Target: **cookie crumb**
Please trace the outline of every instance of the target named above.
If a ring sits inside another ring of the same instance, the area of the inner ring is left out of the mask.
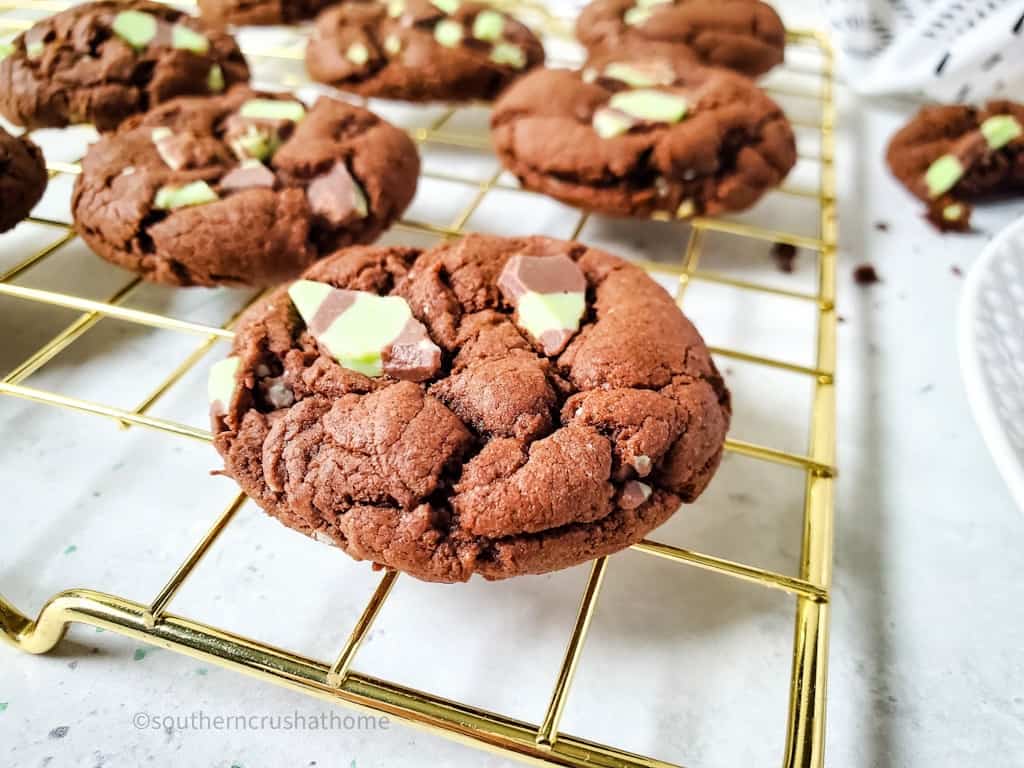
[[[883,232],[887,232],[890,230],[890,226],[888,222],[879,220],[874,223],[874,228],[878,231]]]
[[[789,243],[775,242],[772,247],[771,254],[780,272],[787,273],[793,273],[795,268],[795,261],[797,253],[796,247]]]
[[[865,286],[881,282],[881,279],[873,265],[869,263],[864,263],[857,266],[854,270],[853,274],[854,280],[858,285]]]
[[[962,268],[957,265],[951,266],[951,271],[954,276],[958,278],[962,278],[964,274]]]

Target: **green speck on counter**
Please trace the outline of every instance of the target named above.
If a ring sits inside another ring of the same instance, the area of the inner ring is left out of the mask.
[[[148,652],[146,649],[141,648],[137,648],[134,653],[134,660],[139,661],[143,660],[146,656]]]
[[[66,555],[70,555],[77,551],[77,546],[72,544],[72,545],[67,546],[63,553]]]
[[[100,627],[95,627],[95,631],[98,633],[102,633],[106,631],[104,628]]]
[[[208,672],[208,670],[204,668],[200,668],[196,669],[196,674],[200,676],[207,676]]]
[[[0,702],[0,713],[1,713],[7,710],[8,706],[8,702]]]

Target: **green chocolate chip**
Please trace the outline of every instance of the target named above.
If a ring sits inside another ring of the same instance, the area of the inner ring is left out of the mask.
[[[675,211],[675,215],[677,219],[685,220],[693,217],[696,211],[695,205],[693,201],[688,199],[682,201]]]
[[[26,45],[26,53],[29,58],[35,59],[42,55],[45,49],[45,44],[41,41],[35,41]]]
[[[519,298],[516,308],[519,325],[529,332],[538,341],[544,334],[554,331],[577,331],[585,310],[585,294],[581,292],[551,293],[540,293],[533,291],[528,291]]]
[[[253,158],[262,161],[267,159],[277,150],[278,142],[269,133],[259,130],[256,126],[250,125],[245,134],[231,141],[232,150],[240,159]]]
[[[150,14],[134,10],[126,10],[118,13],[114,18],[112,25],[113,31],[130,45],[138,50],[144,48],[155,38],[157,31],[157,19]]]
[[[299,102],[268,99],[252,99],[245,102],[238,113],[244,118],[279,120],[286,120],[299,123],[305,116],[305,107]]]
[[[333,319],[325,330],[316,335],[318,343],[322,344],[342,366],[371,377],[381,376],[383,372],[382,353],[400,334],[412,316],[407,303],[401,297],[383,296],[353,291],[354,295],[350,304]],[[328,297],[335,290],[331,286],[301,279],[288,288],[289,295],[308,327]]]
[[[626,133],[637,123],[632,118],[614,109],[600,108],[593,114],[592,125],[594,129],[601,138],[608,139]]]
[[[448,19],[440,21],[435,27],[434,32],[435,41],[446,47],[455,47],[459,45],[463,38],[463,27],[457,22]]]
[[[211,367],[208,377],[207,389],[209,402],[213,404],[220,403],[225,409],[229,405],[233,395],[236,383],[236,376],[240,363],[240,357],[232,356],[218,362]]]
[[[956,221],[962,218],[964,211],[963,205],[956,203],[945,206],[942,212],[943,218],[948,221]]]
[[[931,164],[925,173],[925,183],[928,191],[929,197],[934,198],[941,196],[953,188],[964,175],[965,170],[960,160],[953,155],[947,154],[940,157]]]
[[[222,69],[218,64],[213,64],[209,70],[207,78],[207,84],[208,88],[211,93],[219,93],[223,91],[225,87],[225,82]]]
[[[300,315],[308,325],[324,301],[333,289],[330,285],[323,283],[307,280],[298,280],[291,285],[288,290],[289,295]]]
[[[622,62],[611,62],[603,69],[603,76],[618,81],[635,88],[640,88],[661,85],[670,85],[674,80],[674,74],[669,67],[658,68],[654,67],[638,67]]]
[[[352,185],[353,208],[359,218],[366,218],[368,214],[368,202],[364,191],[357,181],[353,178]]]
[[[688,106],[686,100],[680,96],[670,93],[653,90],[639,89],[619,92],[613,95],[609,102],[609,106],[643,120],[662,123],[677,123],[686,115]]]
[[[596,69],[589,67],[582,69],[581,77],[582,81],[586,83],[595,83],[598,77],[598,73]]]
[[[14,46],[8,43],[0,43],[0,60],[7,57],[15,50]]]
[[[458,9],[460,4],[459,0],[430,0],[431,4],[443,12],[450,15],[455,13]]]
[[[390,18],[398,18],[405,12],[406,6],[405,0],[388,0],[387,5],[387,13]]]
[[[494,45],[489,58],[497,64],[510,66],[516,69],[521,69],[525,67],[526,63],[526,58],[524,53],[521,48],[513,44],[503,42]]]
[[[369,52],[365,44],[358,42],[353,42],[348,48],[345,54],[346,58],[355,65],[360,67],[366,64],[369,59]]]
[[[219,195],[204,181],[198,180],[179,187],[165,186],[158,189],[153,204],[155,209],[164,210],[172,210],[209,203],[217,200]]]
[[[650,9],[642,7],[634,7],[625,12],[623,19],[628,26],[637,26],[643,24],[653,15]]]
[[[173,132],[167,127],[162,126],[153,129],[151,132],[151,140],[155,143],[172,136]]]
[[[172,30],[172,44],[173,48],[191,51],[201,55],[208,53],[210,46],[209,40],[203,35],[181,24],[176,24]]]
[[[1020,122],[1012,115],[997,115],[987,119],[981,124],[980,129],[990,149],[994,150],[999,149],[1015,139],[1019,138],[1024,131]]]
[[[472,30],[472,36],[477,39],[490,42],[495,42],[501,39],[504,26],[504,17],[500,13],[490,10],[484,10],[477,14],[474,20]]]
[[[384,48],[387,53],[392,56],[397,55],[401,50],[402,46],[402,42],[399,36],[395,34],[389,34],[384,41]]]

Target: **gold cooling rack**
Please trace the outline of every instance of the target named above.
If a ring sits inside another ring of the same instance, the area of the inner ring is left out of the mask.
[[[820,65],[812,69],[820,84],[811,89],[774,89],[780,94],[813,100],[819,114],[815,120],[793,122],[821,133],[818,152],[801,158],[818,166],[817,183],[807,188],[788,186],[776,193],[817,201],[817,236],[810,237],[723,220],[694,218],[687,242],[680,242],[680,266],[644,263],[646,269],[678,278],[678,302],[691,281],[709,281],[756,293],[769,293],[816,307],[815,365],[801,366],[730,348],[712,348],[715,355],[806,376],[813,382],[807,453],[802,455],[732,439],[726,449],[805,475],[805,489],[799,577],[795,577],[649,540],[634,545],[635,550],[664,559],[669,567],[694,566],[792,594],[796,603],[787,734],[783,765],[789,768],[823,765],[832,550],[835,425],[834,369],[836,354],[835,267],[837,237],[833,163],[834,141],[833,56],[826,36],[815,31],[791,30],[789,47],[814,50]],[[335,661],[314,660],[168,612],[169,604],[205,553],[228,525],[246,498],[241,494],[225,509],[149,605],[86,589],[70,589],[51,598],[33,621],[0,596],[0,638],[25,652],[44,653],[56,647],[71,621],[93,625],[267,680],[325,700],[381,713],[466,743],[539,765],[609,768],[669,768],[669,763],[561,733],[559,724],[602,585],[607,559],[594,562],[545,714],[538,724],[525,722],[353,671],[352,662],[399,575],[386,571]],[[54,241],[0,274],[0,295],[81,311],[81,315],[0,380],[0,393],[152,429],[174,437],[210,442],[210,433],[185,424],[148,415],[150,410],[219,340],[232,337],[231,323],[214,327],[125,307],[123,302],[141,282],[136,278],[104,301],[16,285],[11,281],[76,237],[69,225],[48,219],[29,219],[54,231]],[[198,336],[199,343],[138,406],[131,408],[88,401],[24,385],[24,381],[106,318]],[[801,292],[767,286],[700,269],[701,256],[708,232],[723,232],[745,238],[789,244],[818,254],[817,292]],[[430,172],[424,176],[477,188],[470,204],[450,223],[403,220],[397,228],[438,237],[457,237],[490,190],[506,188],[498,171],[482,180]],[[457,110],[449,109],[429,127],[414,132],[414,139],[426,148],[432,144],[480,149],[488,146],[487,137],[445,130]],[[567,26],[539,5],[519,1],[512,6],[557,34]],[[49,0],[0,0],[0,10],[60,11],[68,4]],[[301,49],[245,50],[250,57],[301,59]],[[0,17],[0,37],[30,25],[22,19]],[[49,174],[78,174],[77,164],[52,163]],[[581,231],[589,215],[580,213],[573,237]]]

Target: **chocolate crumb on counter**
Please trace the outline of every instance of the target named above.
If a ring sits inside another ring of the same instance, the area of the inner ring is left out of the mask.
[[[854,270],[853,274],[855,283],[862,286],[871,285],[882,281],[874,266],[868,263],[864,263],[857,266]]]
[[[775,242],[772,247],[771,254],[780,272],[787,273],[793,273],[795,269],[795,262],[797,254],[797,248],[789,243]]]

